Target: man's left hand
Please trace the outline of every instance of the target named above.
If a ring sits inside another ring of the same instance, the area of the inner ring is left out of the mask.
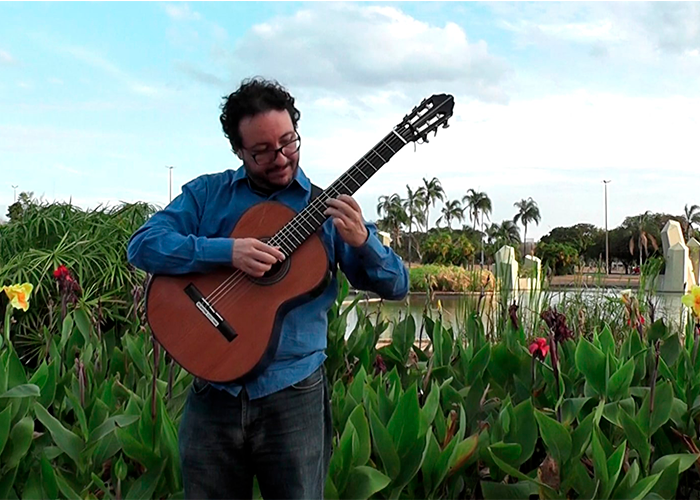
[[[358,247],[364,244],[368,237],[368,231],[364,223],[360,206],[353,198],[344,194],[335,199],[331,198],[326,201],[328,207],[324,213],[333,218],[333,222],[339,233],[345,242],[349,245],[354,247]]]

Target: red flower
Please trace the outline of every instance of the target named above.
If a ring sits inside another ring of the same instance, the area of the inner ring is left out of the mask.
[[[550,347],[547,343],[547,340],[544,338],[536,338],[533,343],[530,344],[529,349],[530,354],[536,358],[544,360],[549,352]]]
[[[60,265],[53,273],[54,278],[61,280],[62,279],[66,279],[66,277],[70,277],[70,272],[65,265]]]

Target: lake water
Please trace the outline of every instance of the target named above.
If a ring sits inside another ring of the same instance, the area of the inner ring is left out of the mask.
[[[556,307],[559,311],[573,307],[576,310],[582,309],[587,313],[599,317],[611,318],[624,316],[625,308],[621,301],[621,290],[613,288],[563,289],[549,290],[537,293],[523,292],[519,294],[516,301],[519,306],[518,317],[527,325],[547,306]],[[374,319],[378,313],[383,319],[394,320],[404,318],[410,312],[416,323],[417,337],[420,331],[427,298],[425,294],[411,294],[404,301],[378,301],[377,299],[363,300],[357,305]],[[448,323],[457,331],[462,330],[465,320],[471,312],[477,310],[478,294],[437,294],[432,297],[429,307],[432,317],[437,317],[438,300],[442,306],[443,322]],[[663,318],[670,327],[677,328],[684,324],[685,309],[681,302],[681,294],[657,293],[649,297],[654,309],[655,319]],[[497,323],[496,316],[501,309],[497,303],[503,299],[486,294],[482,300],[482,320],[487,331],[492,330]],[[357,322],[357,314],[354,310],[349,313],[346,333],[346,337],[351,334]],[[381,338],[390,338],[392,325],[390,321],[388,329]],[[344,303],[348,306],[354,297],[350,296]],[[575,318],[567,318],[570,324]],[[511,296],[508,305],[513,301]]]

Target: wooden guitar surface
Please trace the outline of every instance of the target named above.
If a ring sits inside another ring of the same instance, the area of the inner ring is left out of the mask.
[[[185,369],[196,376],[212,382],[229,382],[253,375],[270,363],[277,347],[281,320],[288,309],[309,299],[312,292],[324,284],[328,271],[328,259],[325,248],[317,234],[312,234],[269,276],[258,281],[230,266],[208,274],[157,275],[150,281],[147,293],[147,317],[154,335],[167,352]],[[277,202],[266,202],[254,206],[244,213],[231,234],[232,238],[252,237],[265,240],[271,237],[296,215],[294,211]],[[198,291],[231,328],[236,337],[230,340],[208,319],[193,297],[193,290]]]

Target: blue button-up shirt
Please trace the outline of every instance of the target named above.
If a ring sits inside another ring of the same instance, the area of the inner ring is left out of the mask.
[[[252,189],[244,168],[200,176],[184,185],[181,193],[164,209],[154,214],[131,238],[128,247],[128,259],[134,266],[153,274],[181,274],[193,272],[206,272],[222,265],[231,265],[234,240],[229,237],[238,220],[246,210],[257,203],[273,200],[285,204],[296,212],[301,211],[309,202],[311,194],[311,183],[302,170],[298,168],[294,179],[287,187],[268,195]],[[337,280],[334,274],[330,284],[320,296],[293,309],[283,318],[279,344],[274,361],[255,379],[244,384],[250,399],[266,396],[298,382],[309,376],[324,362],[327,342],[327,312],[337,297]],[[388,300],[400,300],[407,294],[409,282],[407,270],[399,257],[379,241],[374,224],[365,223],[370,234],[364,245],[354,248],[344,243],[330,219],[322,225],[320,237],[327,251],[331,270],[337,265],[355,288],[374,292]],[[242,386],[236,383],[218,385],[235,395],[240,393]]]

